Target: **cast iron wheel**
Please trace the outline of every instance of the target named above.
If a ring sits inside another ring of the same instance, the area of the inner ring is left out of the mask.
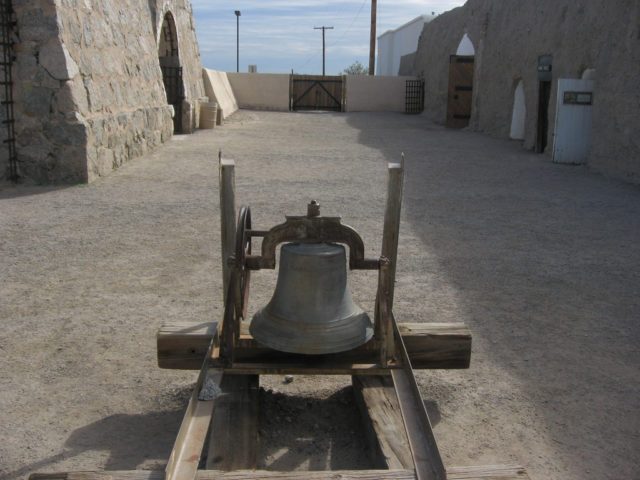
[[[236,315],[246,320],[250,280],[250,271],[246,266],[246,257],[251,254],[251,214],[249,206],[243,206],[240,210],[238,218],[236,233],[236,247],[235,254],[237,274],[236,279]]]

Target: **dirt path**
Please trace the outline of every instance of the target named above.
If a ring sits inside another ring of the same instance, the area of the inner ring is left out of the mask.
[[[582,168],[554,165],[510,142],[433,126],[420,117],[389,114],[289,114],[239,111],[223,128],[175,139],[156,153],[134,161],[93,185],[64,188],[3,188],[0,195],[0,479],[21,478],[34,471],[162,468],[171,448],[195,374],[158,370],[155,361],[155,332],[163,321],[205,321],[221,317],[216,151],[220,148],[237,162],[238,199],[252,207],[254,225],[262,229],[281,221],[284,214],[304,213],[307,200],[318,198],[325,214],[338,214],[362,233],[371,256],[379,252],[387,162],[407,153],[407,179],[395,311],[401,321],[466,321],[475,335],[471,370],[456,372],[421,372],[419,378],[446,465],[522,462],[535,480],[591,480],[640,478],[640,242],[640,189],[591,174]],[[262,420],[262,465],[282,469],[362,468],[368,466],[346,378],[324,378],[321,383],[298,376],[289,386],[273,377],[264,379],[263,403],[275,414]],[[371,310],[376,275],[358,272],[352,279],[355,299]],[[252,307],[261,306],[271,296],[273,273],[254,275]]]

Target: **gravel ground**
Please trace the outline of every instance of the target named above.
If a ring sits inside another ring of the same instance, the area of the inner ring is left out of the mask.
[[[419,116],[384,114],[275,113],[239,111],[220,129],[175,138],[157,152],[131,162],[113,174],[88,186],[0,188],[0,479],[22,478],[34,471],[164,468],[196,373],[158,370],[155,358],[155,331],[165,321],[208,321],[221,317],[217,150],[236,160],[238,203],[251,205],[255,228],[267,228],[281,221],[284,214],[302,214],[309,198],[319,199],[324,214],[337,214],[362,233],[369,256],[379,255],[386,183],[386,164],[405,152],[407,170],[395,310],[400,321],[465,321],[475,336],[470,370],[420,372],[418,376],[446,465],[521,463],[528,467],[532,479],[589,480],[640,478],[640,241],[640,189],[590,173],[585,168],[551,165],[548,158],[523,151],[518,144],[469,132],[444,130]],[[263,377],[260,465],[275,469],[365,468],[369,464],[361,444],[361,429],[346,377],[297,378],[287,385],[278,377]],[[355,272],[350,281],[357,302],[371,311],[376,279],[374,272]],[[266,303],[272,291],[275,272],[260,272],[252,278],[252,309]]]

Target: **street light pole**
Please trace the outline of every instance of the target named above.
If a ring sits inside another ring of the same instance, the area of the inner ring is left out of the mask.
[[[333,29],[335,27],[329,27],[324,26],[320,27],[314,27],[314,29],[318,30],[322,30],[322,36],[323,56],[323,66],[322,75],[325,76],[325,30]]]
[[[241,15],[241,11],[239,10],[235,10],[235,13],[237,21],[237,72],[239,72],[239,18]]]

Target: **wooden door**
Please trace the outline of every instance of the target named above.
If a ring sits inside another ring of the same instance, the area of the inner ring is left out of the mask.
[[[291,104],[292,110],[319,110],[342,111],[343,101],[343,76],[303,75],[292,75],[291,84]]]
[[[451,55],[450,59],[447,114],[446,126],[450,128],[463,128],[468,126],[471,113],[473,86],[474,56],[465,56]]]

